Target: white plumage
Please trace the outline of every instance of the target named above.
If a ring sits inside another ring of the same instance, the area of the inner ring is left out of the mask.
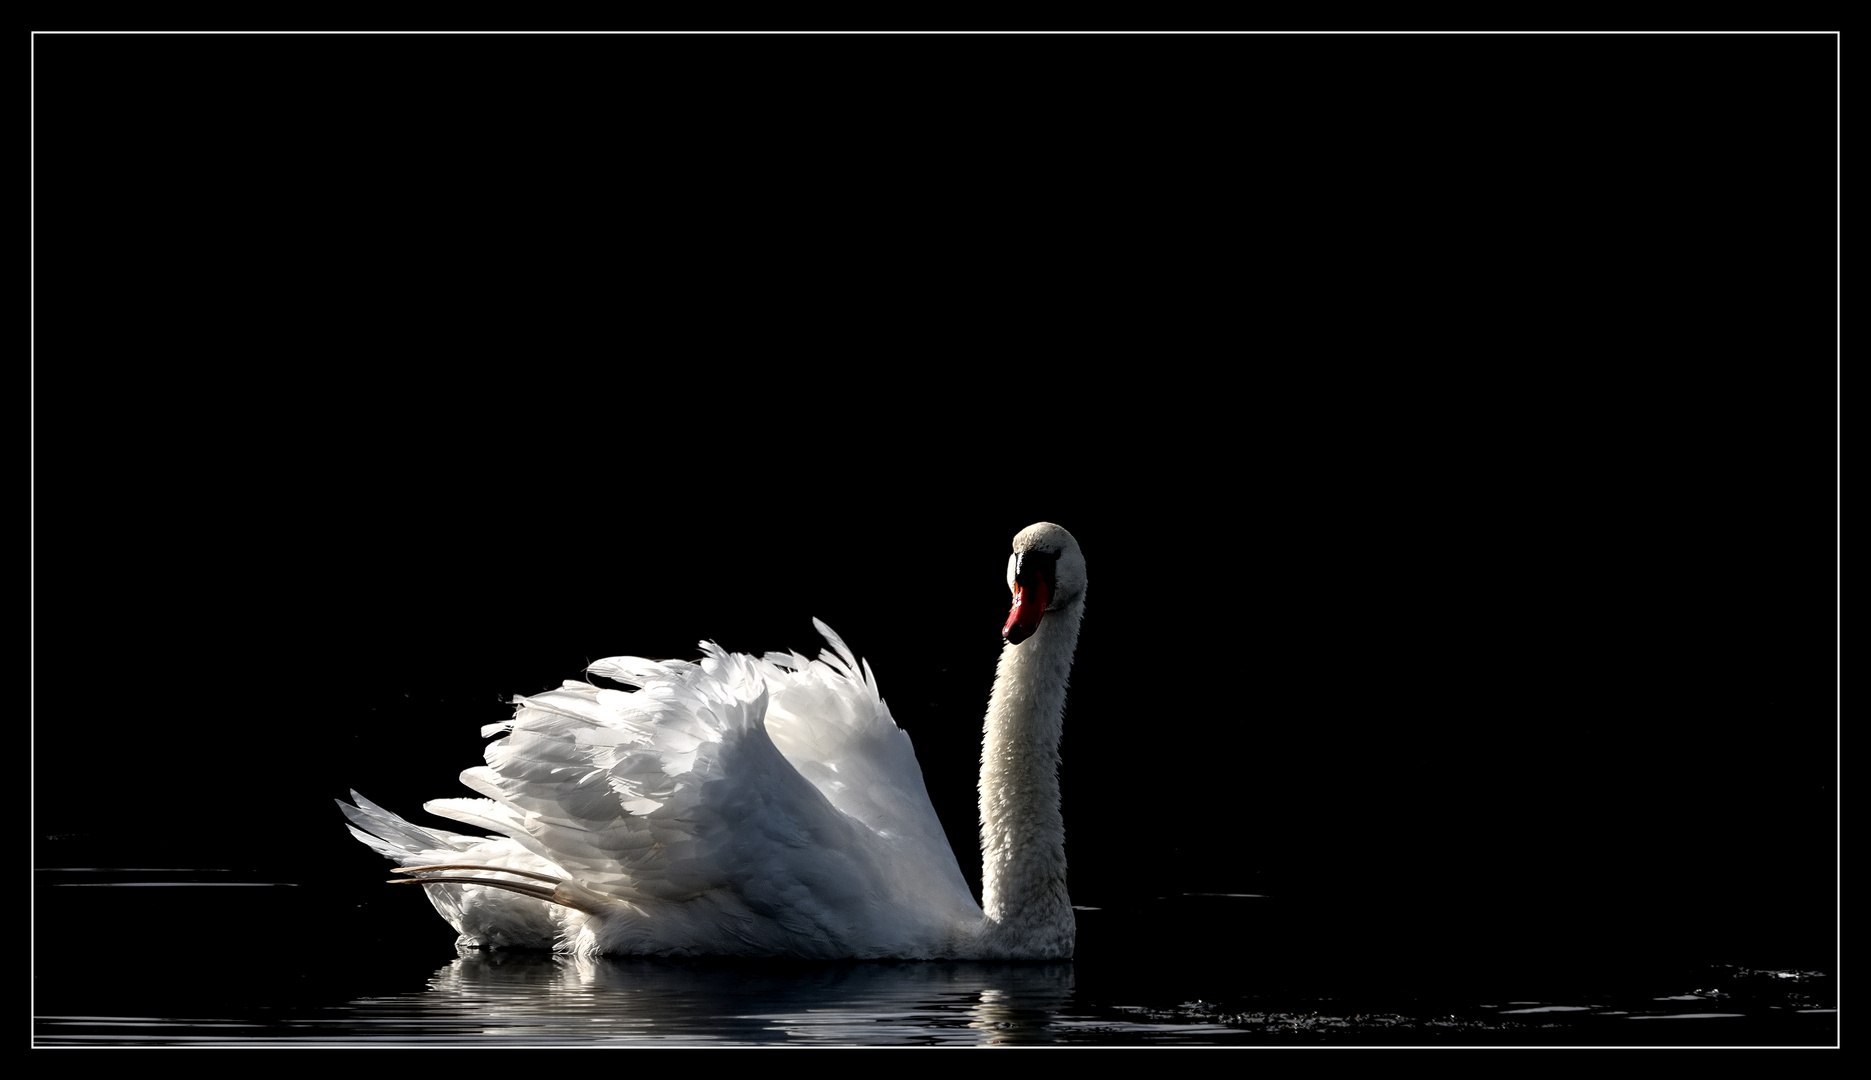
[[[813,661],[794,653],[754,658],[704,642],[700,662],[611,658],[591,665],[592,673],[638,688],[632,693],[569,680],[558,690],[518,700],[514,718],[483,733],[505,733],[462,781],[485,798],[431,800],[426,810],[497,835],[471,836],[415,826],[358,795],[345,809],[357,838],[412,873],[466,945],[555,948],[583,953],[861,958],[1063,958],[1071,956],[1075,924],[1067,892],[1057,767],[1066,686],[1082,614],[1085,563],[1074,539],[1061,527],[1041,522],[1016,535],[1008,579],[1015,599],[986,721],[980,786],[984,898],[977,906],[933,809],[908,736],[893,721],[871,672],[823,622],[813,622],[832,647]]]

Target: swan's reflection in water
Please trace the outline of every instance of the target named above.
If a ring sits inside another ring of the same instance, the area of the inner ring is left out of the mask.
[[[463,950],[459,959],[434,973],[423,992],[353,1001],[357,1023],[386,1037],[435,1038],[478,1033],[504,1043],[609,1040],[677,1045],[736,1044],[1009,1044],[1053,1042],[1055,1020],[1073,992],[1073,965],[909,962],[822,964],[691,961],[651,959],[579,959],[543,954]]]

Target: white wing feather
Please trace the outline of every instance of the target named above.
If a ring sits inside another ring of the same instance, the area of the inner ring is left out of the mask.
[[[591,665],[592,673],[639,688],[631,693],[570,681],[558,690],[517,700],[515,718],[486,732],[507,731],[461,779],[486,799],[436,800],[425,805],[432,813],[505,835],[485,841],[415,827],[362,800],[352,818],[372,847],[410,867],[435,852],[449,862],[495,862],[570,879],[612,903],[600,920],[525,897],[514,897],[527,921],[505,938],[536,936],[539,908],[560,925],[561,945],[587,952],[758,953],[837,957],[950,955],[981,918],[927,795],[908,735],[895,726],[871,672],[826,625],[814,622],[833,647],[811,662],[796,654],[740,655],[705,642],[700,663],[614,657]],[[457,911],[452,921],[493,939],[470,912]],[[443,890],[508,895],[474,886],[430,885],[432,899]]]

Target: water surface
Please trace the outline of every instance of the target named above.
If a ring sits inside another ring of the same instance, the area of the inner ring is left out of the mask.
[[[35,960],[35,1043],[45,1047],[290,1045],[943,1046],[1096,1045],[1280,1047],[1385,1046],[1825,1046],[1837,1043],[1832,973],[1821,967],[1754,967],[1722,960],[1720,942],[1704,958],[1673,953],[1642,959],[1621,948],[1568,963],[1547,952],[1488,957],[1456,949],[1365,952],[1332,946],[1328,924],[1305,923],[1270,897],[1176,895],[1081,911],[1081,952],[1072,964],[810,963],[650,959],[575,960],[548,954],[453,949],[450,931],[406,895],[147,871],[41,872],[38,912],[79,928],[131,914],[159,940],[69,949],[43,933]]]

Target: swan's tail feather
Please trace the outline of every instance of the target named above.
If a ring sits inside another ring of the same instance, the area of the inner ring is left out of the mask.
[[[356,806],[337,800],[338,805],[351,823],[350,830],[355,837],[380,854],[400,864],[406,864],[410,858],[426,853],[465,850],[475,842],[457,834],[422,828],[379,806],[354,790],[350,794]]]
[[[405,869],[429,865],[470,865],[492,872],[515,872],[539,878],[556,869],[549,861],[524,850],[506,837],[473,837],[415,825],[352,791],[355,806],[339,801],[353,837]],[[484,880],[424,881],[425,891],[438,913],[460,934],[459,944],[487,947],[552,948],[562,939],[566,918],[558,906]],[[477,800],[451,800],[462,805]]]

